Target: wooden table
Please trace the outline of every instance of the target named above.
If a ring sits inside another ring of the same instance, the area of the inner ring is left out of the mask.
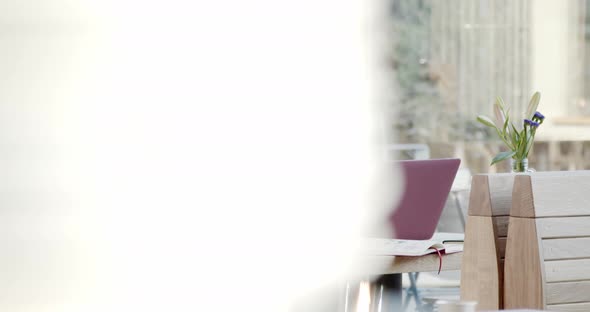
[[[439,258],[437,254],[431,254],[419,257],[401,256],[380,256],[370,257],[367,261],[367,266],[368,274],[376,275],[395,274],[413,272],[437,272],[439,268]],[[442,266],[441,271],[446,271],[461,270],[461,261],[463,253],[460,252],[447,255],[443,255]]]
[[[376,293],[382,290],[381,301],[381,311],[400,311],[402,306],[402,273],[417,272],[437,272],[439,268],[439,258],[438,254],[430,254],[423,256],[416,257],[402,256],[378,256],[368,257],[365,262],[366,275],[379,276],[373,283],[371,288],[373,293],[373,302],[378,301]],[[443,255],[441,271],[452,271],[461,269],[461,261],[463,252]]]

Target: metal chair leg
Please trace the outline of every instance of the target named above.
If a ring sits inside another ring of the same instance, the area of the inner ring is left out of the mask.
[[[454,192],[452,193],[455,201],[455,205],[459,216],[459,218],[464,232],[466,226],[465,217],[462,210],[461,205],[458,194],[457,192]]]

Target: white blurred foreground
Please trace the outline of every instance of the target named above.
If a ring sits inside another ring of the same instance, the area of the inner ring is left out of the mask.
[[[354,274],[355,252],[353,243],[368,219],[379,216],[379,208],[390,207],[395,194],[391,169],[378,165],[377,146],[383,135],[376,131],[377,74],[368,60],[374,60],[375,48],[367,34],[374,30],[373,10],[360,1],[296,2],[93,1],[0,1],[0,50],[0,112],[1,204],[0,310],[13,311],[285,311],[294,306],[310,305],[321,311],[323,306],[301,301],[320,289],[330,289]]]

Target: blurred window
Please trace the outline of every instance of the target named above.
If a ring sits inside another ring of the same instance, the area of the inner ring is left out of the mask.
[[[388,64],[392,70],[392,90],[395,95],[390,107],[396,116],[392,126],[396,134],[396,144],[428,144],[431,158],[448,157],[460,157],[465,167],[476,173],[508,170],[508,162],[495,167],[488,166],[491,160],[503,147],[496,134],[475,121],[478,114],[492,115],[493,101],[500,95],[511,108],[511,116],[514,120],[521,119],[530,98],[536,90],[542,94],[539,110],[547,116],[547,122],[539,129],[529,162],[536,170],[590,169],[590,163],[582,157],[590,151],[590,58],[590,0],[547,1],[542,0],[500,1],[488,0],[472,1],[450,0],[390,0],[390,33],[391,41]]]

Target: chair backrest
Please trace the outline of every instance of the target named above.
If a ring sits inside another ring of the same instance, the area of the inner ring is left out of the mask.
[[[515,178],[505,263],[505,308],[516,309],[520,308],[567,311],[590,311],[590,234],[590,171],[564,171],[560,172],[542,172],[519,175]]]

